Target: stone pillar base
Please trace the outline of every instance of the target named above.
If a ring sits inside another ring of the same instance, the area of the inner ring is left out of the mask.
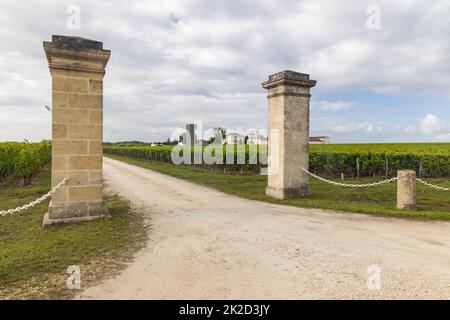
[[[91,203],[81,202],[56,204],[52,205],[52,202],[50,202],[49,211],[45,214],[44,219],[42,224],[44,228],[49,226],[69,223],[73,223],[89,221],[101,218],[110,217],[109,213],[105,206],[103,201],[96,201]]]
[[[310,193],[308,185],[305,185],[299,188],[277,188],[267,187],[266,190],[266,195],[274,198],[283,200],[287,199],[300,198],[307,197],[311,194]]]

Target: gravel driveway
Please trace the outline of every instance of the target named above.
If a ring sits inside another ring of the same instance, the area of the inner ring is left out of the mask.
[[[305,209],[246,200],[148,170],[106,158],[104,162],[104,178],[111,189],[130,200],[143,211],[150,222],[148,242],[126,269],[118,275],[86,290],[79,298],[88,299],[303,299],[311,298],[352,299],[392,298],[396,299],[439,298],[450,299],[450,222],[425,222],[388,218],[380,218],[357,214],[328,212],[317,209]]]

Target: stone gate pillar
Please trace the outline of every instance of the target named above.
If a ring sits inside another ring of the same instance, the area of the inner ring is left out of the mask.
[[[48,62],[52,78],[52,186],[56,185],[66,176],[71,177],[71,181],[54,194],[50,203],[49,210],[44,219],[44,226],[57,223],[85,221],[109,215],[103,203],[102,178],[103,108],[103,79],[105,72],[105,67],[110,57],[110,50],[104,50],[102,42],[76,37],[60,36],[54,35],[51,42],[44,41],[43,45]]]
[[[269,128],[269,159],[267,195],[279,199],[285,199],[305,196],[309,195],[309,180],[307,175],[301,171],[301,168],[309,169],[309,145],[310,89],[316,85],[316,81],[310,80],[309,75],[287,70],[269,76],[268,80],[262,83],[263,88],[268,89]]]

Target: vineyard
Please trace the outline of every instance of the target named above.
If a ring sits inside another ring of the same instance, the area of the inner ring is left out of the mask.
[[[388,177],[395,176],[399,169],[413,169],[422,177],[446,178],[450,177],[450,143],[411,143],[407,144],[344,144],[310,145],[310,170],[315,173],[327,177],[339,177],[343,175],[350,178],[379,176]],[[171,158],[172,147],[125,146],[121,147],[109,147],[104,148],[105,154],[119,155],[137,159],[144,159],[157,162],[172,163]],[[249,172],[258,173],[262,164],[249,164],[249,151],[247,147],[245,153],[246,165],[226,165],[227,169],[236,171],[244,169]],[[260,147],[258,158],[262,161],[266,156],[266,147]],[[211,168],[214,166],[202,165],[196,166]],[[227,155],[224,150],[224,164]]]
[[[23,184],[26,185],[30,184],[33,176],[40,171],[41,168],[51,160],[51,144],[44,141],[39,143],[26,143],[10,142],[0,143],[0,182],[1,182],[11,175],[16,175],[22,177]]]

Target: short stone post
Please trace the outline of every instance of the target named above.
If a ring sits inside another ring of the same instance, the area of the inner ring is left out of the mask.
[[[414,210],[416,207],[416,172],[412,170],[399,170],[397,178],[397,209],[405,209]]]
[[[268,89],[268,100],[269,118],[268,122],[269,134],[269,142],[268,151],[269,159],[267,195],[279,199],[284,199],[309,196],[309,177],[300,168],[309,169],[309,138],[310,104],[310,89],[316,85],[316,81],[310,79],[309,75],[292,71],[283,71],[269,76],[268,80],[262,83],[263,88]]]
[[[102,178],[103,132],[103,79],[105,72],[105,67],[110,57],[110,50],[104,50],[101,42],[76,37],[58,36],[53,35],[52,42],[43,43],[52,78],[52,186],[56,185],[67,176],[71,177],[70,182],[54,194],[50,203],[49,210],[44,219],[43,225],[90,220],[108,215],[103,200]]]

